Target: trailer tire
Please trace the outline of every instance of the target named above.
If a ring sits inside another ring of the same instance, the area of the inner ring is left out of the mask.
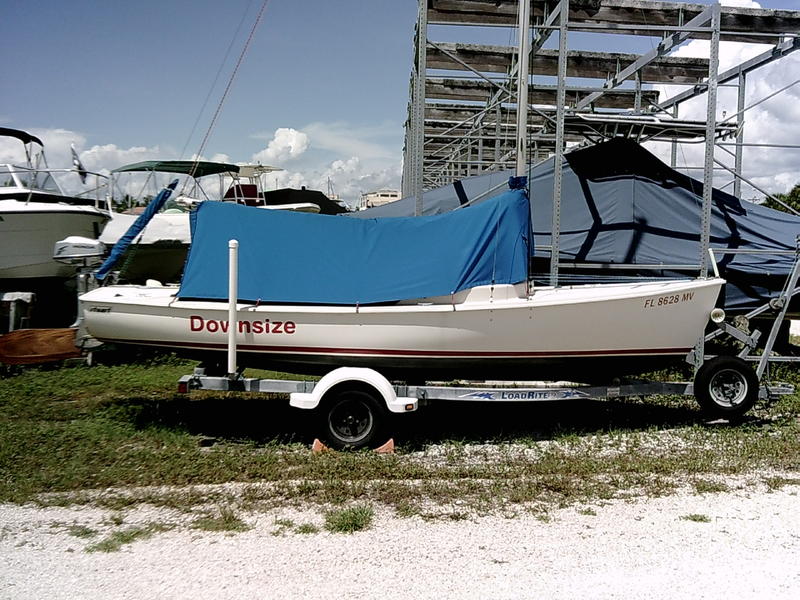
[[[376,445],[385,441],[381,437],[385,427],[387,412],[382,402],[368,386],[353,387],[335,388],[329,392],[320,407],[321,435],[330,447],[340,450],[355,450]]]
[[[694,394],[701,408],[709,414],[717,418],[736,419],[741,417],[753,407],[758,397],[759,383],[756,373],[743,359],[731,356],[717,356],[703,364],[696,374],[694,382]]]

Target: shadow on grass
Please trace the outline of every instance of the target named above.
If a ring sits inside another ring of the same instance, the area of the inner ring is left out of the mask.
[[[412,415],[404,415],[398,420],[399,428],[398,442],[411,447],[448,440],[456,440],[472,443],[521,440],[550,440],[568,436],[582,436],[611,431],[634,431],[685,426],[704,422],[704,417],[692,404],[691,400],[676,400],[667,405],[640,401],[584,400],[586,399],[529,403],[463,403],[453,402],[433,404]]]
[[[521,440],[549,440],[573,435],[581,436],[610,431],[636,431],[687,426],[707,421],[690,397],[657,401],[643,400],[611,401],[574,400],[531,403],[484,403],[442,402],[423,407],[415,413],[390,416],[389,434],[408,451],[447,440],[474,443]],[[104,416],[132,424],[139,429],[156,428],[173,430],[209,438],[200,442],[211,445],[216,441],[267,443],[310,443],[317,434],[315,427],[318,418],[315,413],[290,407],[286,398],[225,397],[188,398],[177,396],[166,400],[142,398],[112,401],[102,409]]]
[[[308,414],[289,406],[288,399],[276,399],[220,397],[195,398],[176,396],[169,399],[135,398],[111,401],[102,410],[103,416],[130,424],[139,429],[157,428],[196,435],[207,439],[201,441],[201,445],[211,445],[217,441],[240,442],[252,442],[258,444],[304,442],[312,434]]]

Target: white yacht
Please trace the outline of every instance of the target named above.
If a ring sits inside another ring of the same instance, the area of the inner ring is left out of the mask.
[[[21,130],[0,128],[0,136],[18,140],[24,148],[25,160],[23,164],[0,164],[0,280],[2,287],[27,292],[27,280],[66,279],[75,275],[75,267],[53,260],[54,243],[69,236],[79,236],[97,239],[111,215],[97,200],[64,195],[52,173],[61,170],[48,169],[42,141],[37,137]]]

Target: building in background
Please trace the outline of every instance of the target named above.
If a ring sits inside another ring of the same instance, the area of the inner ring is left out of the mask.
[[[380,206],[400,199],[401,197],[400,191],[389,189],[381,189],[376,191],[363,194],[362,193],[359,205],[359,210]]]

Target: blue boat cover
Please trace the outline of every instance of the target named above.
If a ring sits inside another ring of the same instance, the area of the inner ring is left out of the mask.
[[[256,302],[353,305],[390,302],[408,299],[446,295],[479,285],[517,283],[527,280],[530,235],[529,206],[525,190],[510,190],[480,205],[440,215],[416,218],[346,219],[341,217],[270,210],[220,202],[204,202],[192,216],[192,241],[178,296],[182,299],[226,300],[228,296],[228,241],[239,240],[239,300]]]

